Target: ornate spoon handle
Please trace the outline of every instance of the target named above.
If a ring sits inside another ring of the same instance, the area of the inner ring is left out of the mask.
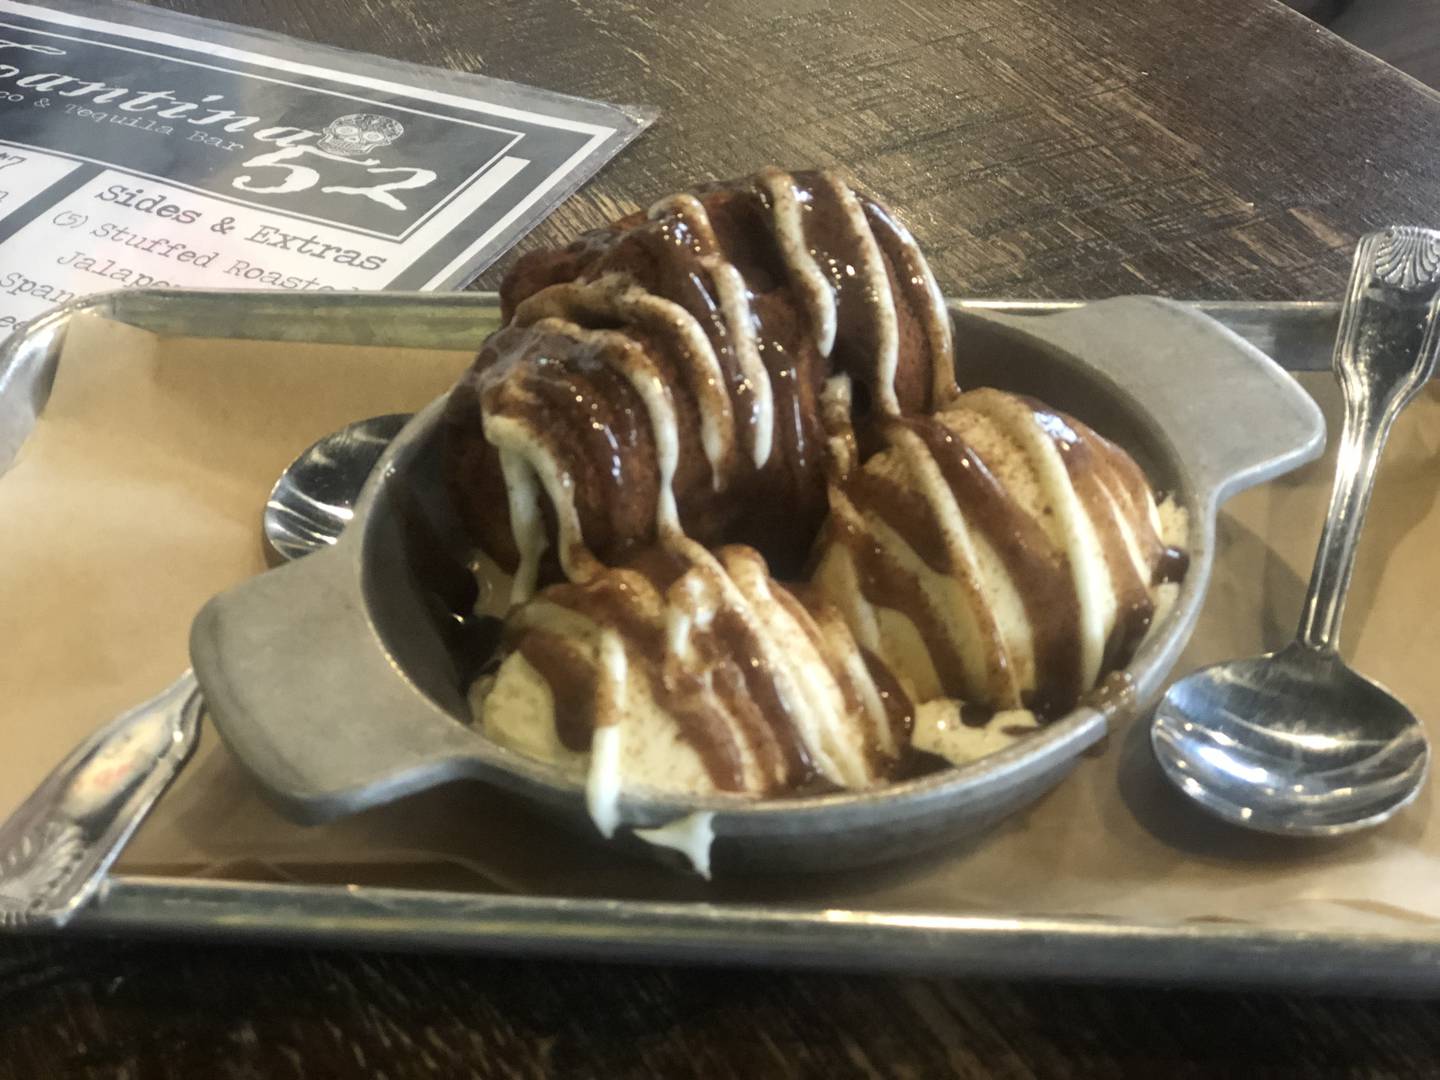
[[[95,892],[116,856],[193,750],[198,737],[202,704],[195,679],[189,671],[152,699],[115,718],[69,754],[0,828],[0,926],[63,925]]]
[[[1298,636],[1303,645],[1319,650],[1332,650],[1338,646],[1338,634],[1358,542],[1383,449],[1394,420],[1435,371],[1440,342],[1440,232],[1412,227],[1394,227],[1364,236],[1357,247],[1332,363],[1344,394],[1345,414],[1331,499],[1301,617]]]

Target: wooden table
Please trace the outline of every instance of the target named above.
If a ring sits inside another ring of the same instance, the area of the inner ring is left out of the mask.
[[[657,125],[527,241],[543,244],[598,224],[693,179],[741,174],[763,164],[844,164],[899,210],[920,238],[946,291],[977,296],[1098,297],[1127,292],[1274,299],[1338,295],[1355,237],[1374,225],[1440,221],[1440,98],[1314,27],[1273,0],[879,0],[833,5],[814,0],[591,0],[164,0],[174,10],[237,19],[304,38],[664,109]],[[1435,1076],[1440,1014],[1435,1005],[861,977],[823,976],[121,943],[0,943],[0,1078],[81,1077],[494,1076],[1147,1076]],[[481,279],[493,287],[504,263]]]

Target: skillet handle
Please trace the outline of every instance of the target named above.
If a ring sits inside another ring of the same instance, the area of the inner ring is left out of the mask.
[[[1318,457],[1324,448],[1325,424],[1316,402],[1281,367],[1247,341],[1189,305],[1154,297],[1123,297],[1090,303],[1054,314],[1034,316],[957,311],[957,351],[964,380],[965,322],[974,319],[1043,340],[1059,352],[1083,355],[1090,373],[1097,371],[1156,421],[1163,436],[1175,447],[1197,487],[1217,505],[1242,490],[1275,477]]]
[[[366,618],[355,583],[358,546],[342,543],[260,575],[211,599],[192,624],[190,647],[193,665],[211,719],[228,746],[288,817],[307,824],[328,821],[446,782],[463,773],[463,753],[475,739],[465,726],[417,692],[380,644]]]

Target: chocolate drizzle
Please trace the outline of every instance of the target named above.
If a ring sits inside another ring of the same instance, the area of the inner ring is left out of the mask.
[[[1175,583],[1184,579],[1190,564],[1190,555],[1188,551],[1172,546],[1166,546],[1156,563],[1151,584]]]
[[[1143,565],[1154,568],[1166,549],[1146,512],[1152,498],[1138,467],[1120,449],[1074,419],[1028,398],[1038,423],[1057,447],[1074,491],[1094,531],[1106,565],[1117,612],[1101,656],[1100,674],[1123,667],[1133,656],[1150,625],[1155,608],[1150,585],[1155,571],[1142,572],[1131,552],[1131,543],[1138,545]],[[1125,536],[1123,522],[1128,522],[1129,539]]]
[[[883,702],[892,737],[896,745],[908,746],[914,725],[914,705],[888,666],[870,650],[861,647],[861,655]]]
[[[489,520],[479,507],[465,515],[481,545],[504,566],[537,566],[541,545],[556,550],[570,579],[594,571],[584,551],[612,566],[669,527],[711,545],[735,540],[756,545],[785,572],[797,569],[824,512],[825,437],[818,398],[826,378],[842,372],[855,380],[857,397],[885,416],[917,411],[933,405],[939,387],[953,387],[948,316],[915,242],[886,212],[831,173],[771,171],[669,198],[560,252],[537,253],[522,260],[503,290],[510,325],[489,342],[456,396],[481,398],[479,410],[452,401],[451,440],[482,438],[510,456],[510,474],[532,472],[545,505],[521,508],[527,521]],[[493,492],[501,459],[453,448],[452,486],[462,504],[478,492]]]
[[[882,652],[921,686],[933,670],[939,694],[998,709],[1026,708],[1047,719],[1066,713],[1102,674],[1128,663],[1153,618],[1152,582],[1185,572],[1183,552],[1169,554],[1156,532],[1156,511],[1145,479],[1128,456],[1079,422],[1036,402],[989,389],[958,396],[950,410],[933,416],[894,418],[880,425],[890,448],[839,484],[832,496],[832,523],[821,545],[821,577],[834,595],[855,587],[872,610],[891,609],[912,625],[930,660],[925,670],[905,660],[904,644]],[[852,569],[854,584],[827,571],[825,551],[842,547]],[[1018,600],[1024,623],[1006,611]]]
[[[817,732],[842,725],[864,733],[856,750],[872,773],[889,775],[908,737],[910,701],[883,666],[866,667],[839,616],[828,610],[811,611],[806,602],[770,579],[762,559],[751,550],[732,546],[713,554],[682,538],[646,549],[625,566],[603,571],[587,582],[553,585],[512,615],[508,651],[519,653],[550,688],[560,740],[572,751],[588,748],[596,726],[625,719],[599,715],[596,704],[602,669],[597,634],[616,634],[628,658],[628,678],[642,680],[645,696],[670,720],[680,740],[693,750],[715,789],[769,792],[800,789],[822,774],[811,747],[834,744]],[[627,708],[648,708],[633,687],[620,695]],[[857,782],[852,771],[827,778]]]
[[[1079,632],[1079,603],[1069,558],[997,478],[977,450],[933,417],[896,421],[921,438],[944,477],[959,512],[968,527],[977,531],[997,554],[1021,600],[1032,637],[1034,683],[1020,700],[1038,713],[1053,715],[1066,709],[1083,690]],[[1004,653],[1004,643],[996,638],[990,648]]]
[[[919,557],[936,573],[947,574],[952,570],[951,551],[935,519],[931,506],[919,492],[886,479],[872,472],[862,470],[855,473],[845,485],[845,494],[859,513],[874,516],[896,531]]]
[[[519,652],[548,685],[553,696],[554,725],[561,744],[573,752],[588,752],[594,733],[598,679],[596,671],[585,662],[576,646],[563,635],[547,632],[532,632],[520,636]]]
[[[961,704],[957,714],[962,725],[973,728],[984,728],[995,718],[996,710],[982,705],[966,702]]]
[[[935,610],[921,580],[884,547],[844,503],[838,501],[832,505],[832,522],[827,534],[828,542],[846,547],[852,559],[861,596],[873,606],[896,610],[915,626],[928,651],[944,695],[959,698],[982,695],[985,689],[972,685],[967,678],[968,668],[957,649],[951,634]]]
[[[1105,674],[1129,661],[1154,616],[1154,586],[1184,576],[1188,555],[1161,542],[1153,496],[1138,465],[1083,424],[1040,403],[985,389],[961,396],[954,382],[949,314],[913,238],[884,210],[831,173],[770,171],[673,196],[567,247],[524,257],[502,288],[507,325],[490,339],[450,399],[446,431],[447,474],[474,539],[517,578],[497,682],[532,675],[548,686],[559,743],[614,770],[629,727],[655,724],[690,750],[713,789],[764,794],[860,787],[911,774],[930,760],[911,748],[916,698],[955,697],[963,725],[984,726],[1001,710],[1028,708],[1045,720],[1066,712]],[[815,583],[789,587],[776,580],[796,577],[823,521]]]

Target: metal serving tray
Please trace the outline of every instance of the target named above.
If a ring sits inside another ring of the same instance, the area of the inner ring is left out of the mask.
[[[1004,977],[1033,977],[1410,992],[1440,989],[1440,932],[1417,923],[1400,933],[1286,930],[1228,923],[1149,924],[1115,919],[969,916],[836,908],[820,903],[770,905],[587,899],[411,890],[368,886],[328,886],[212,881],[116,874],[66,927],[64,934],[122,934],[415,949],[463,950],[636,960],[899,970]],[[0,365],[0,437],[26,434],[46,393],[69,317],[89,312],[160,333],[465,349],[474,346],[476,312],[494,301],[474,294],[440,296],[247,294],[227,309],[212,296],[199,305],[184,293],[119,293],[83,300],[33,324]],[[1217,302],[1196,305],[1293,371],[1326,369],[1339,308],[1329,303]],[[971,301],[962,307],[1040,315],[1078,305],[1057,302]]]

